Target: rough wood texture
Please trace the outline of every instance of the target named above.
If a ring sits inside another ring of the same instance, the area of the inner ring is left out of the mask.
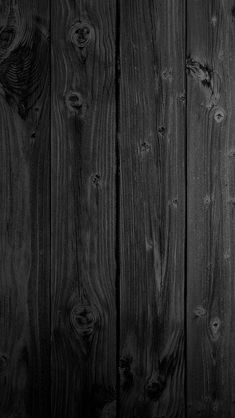
[[[52,417],[74,417],[89,418],[115,416],[116,358],[115,257],[115,130],[115,1],[103,0],[63,1],[52,2],[52,198],[52,374]]]
[[[188,287],[188,417],[235,417],[235,372],[234,341],[235,337],[234,318],[235,311],[234,280],[235,239],[234,218],[235,186],[235,160],[234,112],[235,106],[235,61],[234,57],[235,23],[235,15],[232,1],[198,1],[188,0],[188,57],[187,61],[188,79]]]
[[[7,418],[180,418],[234,418],[235,414],[235,225],[235,3],[230,0],[0,0],[0,418]]]
[[[121,237],[121,279],[120,283],[121,321],[121,358],[120,362],[121,378],[121,418],[137,417],[146,418],[159,416],[176,417],[184,417],[184,232],[185,216],[184,211],[185,167],[185,101],[184,70],[185,66],[184,23],[184,10],[181,2],[163,0],[144,2],[140,0],[120,0],[120,128],[121,208],[120,213]]]
[[[38,417],[47,416],[50,402],[50,322],[49,318],[50,262],[50,237],[49,232],[50,208],[50,181],[49,100],[49,65],[48,18],[47,1],[35,2],[1,1],[0,6],[0,273],[0,414],[1,418],[16,417]]]

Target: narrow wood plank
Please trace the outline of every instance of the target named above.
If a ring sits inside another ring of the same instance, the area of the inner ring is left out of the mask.
[[[48,1],[6,1],[0,2],[0,273],[0,414],[1,418],[18,417],[46,417],[50,411],[50,301],[49,297],[50,285],[50,152],[49,129],[49,53],[48,30],[49,22]]]
[[[121,417],[184,417],[184,250],[185,228],[185,169],[184,165],[185,151],[185,76],[184,11],[183,2],[168,0],[152,0],[145,2],[138,0],[120,0],[120,70],[121,74],[120,87],[120,118],[121,220],[121,281],[120,285],[121,317],[121,357],[120,361],[121,379]]]
[[[75,2],[71,0],[52,1],[52,212],[52,416],[57,418],[62,417],[115,417],[116,356],[115,257],[115,119],[115,18],[116,2],[107,0],[79,0]]]
[[[235,229],[234,225],[235,171],[234,151],[235,147],[234,121],[235,109],[235,61],[234,52],[235,30],[235,18],[234,5],[231,0],[219,1],[220,0],[199,1],[188,0],[188,58],[187,62],[188,74],[188,403],[188,413],[190,417],[212,417],[229,418],[235,416],[235,329],[234,325],[235,303],[234,283],[235,261]]]

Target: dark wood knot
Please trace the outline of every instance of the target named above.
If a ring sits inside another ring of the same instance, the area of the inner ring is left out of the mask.
[[[224,109],[220,108],[218,108],[215,110],[214,117],[214,118],[217,123],[221,123],[224,119],[225,117],[225,113]]]
[[[146,141],[142,143],[140,147],[141,153],[143,154],[147,153],[151,151],[151,145]]]
[[[178,206],[178,198],[176,197],[172,199],[171,203],[172,207],[176,209]]]
[[[211,319],[210,324],[210,329],[212,338],[214,341],[218,340],[220,336],[221,321],[218,317],[214,317],[216,318]]]
[[[73,307],[71,311],[70,318],[71,325],[75,332],[77,336],[81,337],[86,338],[90,337],[94,332],[98,319],[95,313],[90,306],[86,305],[77,305]]]
[[[69,110],[71,112],[79,115],[79,117],[84,117],[87,107],[87,106],[83,98],[81,93],[76,91],[71,91],[67,92],[65,99],[67,107]]]
[[[71,27],[70,32],[70,39],[73,44],[79,48],[82,49],[87,46],[90,42],[94,35],[94,31],[91,25],[87,22],[83,21],[84,22],[77,22]]]
[[[97,188],[99,188],[101,185],[101,176],[98,174],[94,174],[93,176],[92,174],[91,180],[93,185]]]
[[[8,369],[9,361],[8,357],[4,354],[1,354],[3,355],[0,355],[0,375],[4,374],[7,370]]]
[[[163,136],[164,135],[166,130],[164,126],[161,126],[160,128],[159,126],[158,133]]]
[[[202,85],[203,87],[207,87],[208,89],[213,90],[212,81],[212,71],[207,65],[195,60],[190,57],[188,57],[186,61],[186,69],[188,73],[189,74],[195,79],[199,81]]]

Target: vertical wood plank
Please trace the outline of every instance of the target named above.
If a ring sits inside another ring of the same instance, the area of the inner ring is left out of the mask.
[[[145,2],[138,0],[120,0],[120,124],[121,222],[121,280],[120,284],[121,318],[121,357],[120,361],[121,379],[121,416],[146,418],[159,416],[176,417],[184,417],[184,250],[185,228],[185,84],[184,7],[183,2],[167,0],[152,0]]]
[[[211,0],[207,2],[188,0],[188,57],[187,61],[188,77],[188,317],[188,413],[190,417],[233,417],[235,413],[235,367],[234,346],[235,330],[234,325],[235,303],[234,283],[235,235],[234,223],[235,171],[234,159],[235,139],[234,133],[235,85],[235,60],[234,56],[235,22],[234,3],[230,0]]]
[[[50,409],[50,268],[50,153],[49,128],[49,45],[48,36],[49,18],[48,1],[9,1],[0,1],[0,417],[39,417],[48,416]]]
[[[52,1],[52,256],[52,417],[114,417],[116,413],[115,401],[116,395],[116,327],[115,282],[116,268],[115,257],[115,118],[115,24],[116,2],[107,0],[79,0],[75,2],[71,0]]]

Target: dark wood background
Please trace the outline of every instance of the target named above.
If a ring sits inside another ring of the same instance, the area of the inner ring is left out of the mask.
[[[186,417],[235,418],[235,84],[235,2],[228,0],[0,0],[0,418],[182,418]]]

